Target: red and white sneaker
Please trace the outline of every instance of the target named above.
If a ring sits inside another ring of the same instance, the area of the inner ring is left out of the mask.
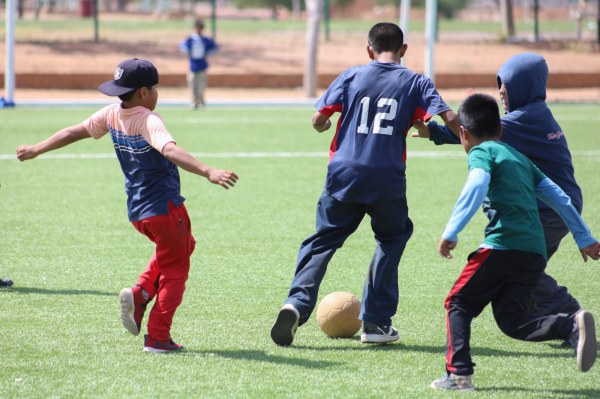
[[[123,325],[132,335],[137,336],[140,332],[142,321],[148,300],[144,297],[142,287],[137,285],[132,288],[125,288],[121,290],[119,295],[121,306],[121,320]]]
[[[147,334],[144,337],[144,346],[143,351],[155,353],[159,353],[176,352],[184,349],[183,345],[177,344],[171,339],[168,341],[158,341],[154,339]]]

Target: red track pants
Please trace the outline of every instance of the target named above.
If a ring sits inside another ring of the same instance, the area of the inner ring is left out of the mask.
[[[146,269],[138,278],[138,284],[148,292],[150,299],[157,298],[148,318],[148,334],[154,339],[160,341],[169,341],[172,322],[173,317],[177,308],[181,304],[190,267],[190,257],[194,250],[196,242],[191,232],[191,225],[186,207],[182,203],[178,208],[169,201],[169,214],[150,217],[133,223],[134,227],[156,244],[156,249]]]

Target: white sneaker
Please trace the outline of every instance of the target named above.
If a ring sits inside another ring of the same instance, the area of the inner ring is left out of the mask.
[[[474,391],[475,389],[471,381],[472,375],[464,376],[459,376],[454,374],[450,374],[438,379],[437,379],[432,382],[430,386],[435,389],[457,390],[470,391]]]

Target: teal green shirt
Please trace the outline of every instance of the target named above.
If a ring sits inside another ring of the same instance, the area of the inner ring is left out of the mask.
[[[484,210],[488,216],[489,222],[486,228],[483,246],[498,249],[505,249],[518,250],[537,253],[546,257],[546,249],[544,235],[538,212],[535,187],[546,177],[529,159],[511,147],[503,143],[495,141],[486,141],[472,148],[468,155],[469,170],[480,168],[490,174],[490,181],[488,193],[489,207],[484,203]]]

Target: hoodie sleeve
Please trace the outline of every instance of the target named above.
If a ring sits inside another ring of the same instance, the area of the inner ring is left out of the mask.
[[[582,249],[596,242],[596,239],[592,236],[590,231],[573,205],[570,198],[566,195],[562,189],[549,179],[545,177],[536,187],[536,196],[543,201],[559,214],[573,235],[579,249]]]
[[[460,144],[460,138],[455,135],[447,126],[443,126],[439,125],[436,121],[431,121],[428,126],[430,132],[430,136],[429,140],[434,142],[436,145],[449,144]]]

